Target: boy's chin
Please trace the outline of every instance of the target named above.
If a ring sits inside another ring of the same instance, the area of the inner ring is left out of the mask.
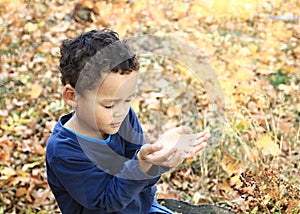
[[[116,128],[112,128],[109,130],[108,130],[106,134],[110,135],[114,135],[115,134],[119,131],[120,127]]]

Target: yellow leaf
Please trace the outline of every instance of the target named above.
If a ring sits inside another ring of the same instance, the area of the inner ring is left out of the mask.
[[[296,111],[299,112],[300,112],[300,103],[296,104]]]
[[[273,156],[279,155],[280,151],[279,146],[276,142],[274,142],[270,136],[266,135],[264,135],[260,140],[256,141],[255,146],[261,151],[263,155],[275,155]]]
[[[181,18],[185,17],[187,12],[189,8],[189,4],[181,1],[179,1],[176,3],[176,7],[175,4],[172,11],[173,12],[172,14],[177,18]]]
[[[242,181],[241,183],[240,176],[238,175],[236,175],[230,178],[230,185],[233,186],[238,187],[242,186]]]
[[[252,209],[251,214],[256,214],[258,210],[258,206],[256,206]]]
[[[35,23],[27,22],[29,23],[25,24],[24,28],[26,32],[30,32],[28,33],[36,31],[38,28],[38,24],[33,24]]]
[[[265,205],[267,205],[272,198],[271,196],[267,194],[268,195],[265,195],[262,203]]]
[[[274,0],[274,3],[273,3],[275,7],[275,8],[279,8],[281,5],[281,0]]]
[[[38,23],[38,27],[40,28],[45,26],[46,22],[45,24],[45,21],[42,21]]]
[[[247,120],[237,120],[239,121],[235,121],[234,124],[235,128],[239,131],[240,131],[240,132],[245,130],[249,128],[249,124]]]
[[[6,167],[3,169],[1,169],[1,175],[0,180],[3,180],[8,179],[13,176],[16,175],[16,171],[11,167]]]
[[[288,73],[293,74],[294,72],[294,67],[290,66],[285,66],[281,68],[283,69],[281,70],[283,70]]]
[[[35,84],[31,85],[33,84],[28,84],[27,86],[29,89],[28,94],[30,97],[30,99],[35,99],[39,97],[43,90],[43,87],[41,85]]]
[[[188,164],[191,164],[194,160],[194,158],[187,158],[187,160],[186,158],[184,162]]]
[[[190,8],[189,12],[191,16],[191,17],[195,17],[195,19],[199,19],[203,17],[203,14],[205,9],[203,5],[200,5],[198,2],[193,4],[192,5]],[[208,10],[208,7],[206,7],[206,10]]]
[[[136,113],[139,113],[140,109],[140,101],[137,99],[136,99],[131,102],[131,106]]]
[[[22,169],[25,173],[28,169],[31,169],[35,167],[36,166],[40,165],[40,163],[38,162],[32,162],[34,163],[29,163],[24,165],[22,168]]]
[[[50,49],[51,50],[53,48],[53,44],[50,42],[45,42],[37,48],[37,52],[40,53],[48,53]]]
[[[139,0],[141,1],[134,1],[134,2],[131,9],[133,13],[135,13],[143,11],[147,9],[147,6],[150,6],[146,3],[148,2],[143,1]]]
[[[230,2],[227,0],[214,0],[213,3],[213,5],[212,6],[214,11],[218,14],[223,14],[227,12],[228,12],[228,6]]]
[[[18,169],[17,171],[18,177],[26,177],[28,174],[24,171],[22,169]]]
[[[252,43],[251,44],[250,43],[248,47],[250,51],[253,55],[254,54],[257,53],[258,49],[258,46]]]

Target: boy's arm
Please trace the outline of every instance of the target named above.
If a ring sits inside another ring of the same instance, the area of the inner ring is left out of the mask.
[[[54,158],[49,161],[49,165],[54,172],[56,176],[71,196],[83,206],[90,209],[101,208],[107,212],[116,212],[122,210],[144,190],[150,183],[156,183],[159,177],[150,178],[137,167],[137,160],[130,160],[126,163],[121,175],[111,175],[105,172],[90,162],[79,159],[77,160],[72,157],[66,157],[64,158]],[[137,178],[134,180],[126,179],[126,176]],[[142,179],[137,179],[142,176]]]

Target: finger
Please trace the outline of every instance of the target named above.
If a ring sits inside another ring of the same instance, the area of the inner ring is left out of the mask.
[[[187,140],[188,138],[188,140],[193,143],[191,145],[196,141],[200,140],[204,138],[205,139],[209,137],[209,132],[205,131],[203,132],[202,132],[194,134],[188,134],[184,136]]]
[[[205,137],[209,137],[210,135],[211,134],[207,131],[205,131],[195,134],[195,138],[197,139]]]
[[[163,148],[161,144],[159,143],[155,143],[157,144],[146,144],[142,146],[141,151],[143,156],[145,156],[161,150]]]
[[[207,142],[204,142],[199,145],[195,147],[194,148],[192,151],[192,153],[196,154],[198,152],[202,150],[207,146]]]
[[[206,141],[207,141],[210,136],[210,134],[209,133],[205,133],[204,135],[196,139],[192,140],[192,144],[190,145],[196,146]]]
[[[191,153],[186,154],[185,158],[187,159],[192,158],[195,154],[193,152],[189,152]]]
[[[168,161],[171,156],[173,156],[174,153],[177,152],[177,148],[173,147],[175,148],[171,148],[169,151],[159,152],[161,151],[155,152],[149,155],[149,159],[154,162],[163,162]]]
[[[165,162],[166,166],[172,167],[172,168],[177,166],[183,162],[185,158],[186,155],[184,155],[186,154],[180,151],[176,151],[178,152],[173,153],[173,155]]]
[[[181,127],[176,127],[175,130],[178,134],[189,134],[193,131],[192,130],[190,127],[186,126],[179,126]]]

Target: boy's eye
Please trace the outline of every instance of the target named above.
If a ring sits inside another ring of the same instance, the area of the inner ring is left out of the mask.
[[[112,105],[103,105],[105,108],[110,109],[114,106]]]
[[[103,107],[107,109],[110,109],[114,107],[114,104],[107,104],[109,105],[102,104]],[[124,101],[127,103],[133,102],[131,101],[135,98],[133,97],[131,97],[127,99]]]
[[[126,102],[132,102],[134,100],[135,96],[133,96],[129,97],[129,98],[124,101]]]

